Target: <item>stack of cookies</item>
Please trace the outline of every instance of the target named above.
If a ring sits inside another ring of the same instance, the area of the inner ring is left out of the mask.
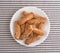
[[[19,40],[24,40],[25,38],[25,44],[30,44],[40,39],[44,36],[45,32],[43,29],[45,25],[46,21],[47,23],[47,18],[43,17],[39,15],[34,14],[36,13],[31,12],[29,13],[25,11],[22,12],[23,16],[21,17],[22,18],[16,21],[15,22],[15,38]]]

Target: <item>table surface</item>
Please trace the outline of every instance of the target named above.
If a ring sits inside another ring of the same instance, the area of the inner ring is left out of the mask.
[[[52,52],[56,53],[60,53],[60,0],[0,0],[0,53],[54,53]],[[51,24],[50,28],[50,32],[48,38],[41,44],[35,47],[29,47],[31,48],[27,47],[22,46],[15,41],[11,35],[10,30],[10,26],[9,28],[10,24],[10,21],[12,17],[13,14],[19,9],[23,7],[25,7],[26,6],[35,6],[41,9],[46,12],[47,16],[48,15],[50,22],[50,26]]]

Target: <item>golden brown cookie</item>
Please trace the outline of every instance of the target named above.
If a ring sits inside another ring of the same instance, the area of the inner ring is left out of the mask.
[[[25,16],[29,14],[28,12],[24,11],[21,13]]]
[[[32,30],[33,30],[31,25],[30,24],[27,30],[26,28],[26,30],[20,37],[21,41],[22,40],[28,37],[32,32]]]
[[[25,24],[20,25],[21,27],[21,34],[24,33],[25,29]]]
[[[19,25],[21,25],[25,23],[27,21],[33,18],[33,14],[31,13],[29,13],[29,14],[25,16],[19,20]]]
[[[36,17],[36,19],[32,19],[28,21],[26,21],[30,24],[36,24],[40,23],[40,19],[39,21]]]
[[[34,36],[32,36],[28,39],[25,40],[25,44],[27,44],[27,45],[32,43],[33,42],[34,42],[40,39],[42,36],[38,35]]]
[[[46,33],[44,31],[36,28],[33,28],[33,32],[37,34],[44,35]]]
[[[18,39],[19,39],[19,38],[21,34],[21,30],[20,26],[19,26],[17,21],[15,21],[15,38]]]

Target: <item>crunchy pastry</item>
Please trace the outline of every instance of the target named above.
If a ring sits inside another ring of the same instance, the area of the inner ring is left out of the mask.
[[[42,30],[40,30],[36,28],[33,28],[33,32],[37,34],[44,35],[46,33]]]
[[[39,23],[38,27],[39,29],[43,29],[43,28],[45,24],[41,23]]]
[[[22,14],[23,14],[22,18],[15,22],[15,37],[16,39],[20,39],[21,40],[26,39],[25,42],[25,44],[29,44],[38,40],[42,37],[43,37],[43,36],[45,33],[44,29],[43,31],[44,26],[47,21],[47,18],[37,15],[32,12],[29,13],[25,11],[23,11]]]
[[[33,37],[34,36],[33,31],[29,36],[28,38]]]
[[[25,23],[25,31],[29,28],[29,24],[27,23]]]
[[[28,37],[32,32],[32,30],[33,30],[31,25],[30,24],[27,30],[26,28],[26,30],[20,37],[21,41],[22,40]]]
[[[47,20],[47,18],[41,16],[36,14],[33,14],[35,19],[36,17],[39,21],[40,20],[41,23],[45,23]]]
[[[21,13],[25,16],[29,14],[28,12],[24,11]]]
[[[19,26],[17,21],[15,21],[15,38],[18,39],[19,39],[19,38],[21,34],[21,30],[20,26]]]
[[[35,24],[40,23],[40,19],[39,21],[36,17],[36,19],[32,19],[28,21],[26,21],[30,24]]]
[[[21,35],[25,30],[25,24],[23,24],[19,27],[21,27]]]
[[[40,20],[41,23],[43,23],[47,22],[47,18],[41,16],[36,19]]]
[[[40,39],[42,36],[38,35],[34,36],[32,36],[28,39],[26,39],[25,44],[27,44],[27,45],[32,43],[33,42],[34,42]]]
[[[47,21],[47,19],[45,18],[41,18],[40,23],[39,22],[38,27],[39,29],[43,29],[45,25],[45,24]]]
[[[20,25],[24,24],[25,22],[33,18],[33,14],[31,13],[29,13],[29,14],[20,19],[19,22]]]
[[[23,11],[22,14],[25,16],[29,14],[27,11]],[[33,12],[29,12],[32,13],[34,16],[34,13]]]

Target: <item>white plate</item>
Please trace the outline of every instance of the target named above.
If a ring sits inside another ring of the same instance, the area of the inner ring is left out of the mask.
[[[10,23],[10,30],[13,37],[19,44],[29,47],[33,47],[42,43],[47,37],[49,33],[50,29],[50,23],[48,17],[45,12],[40,9],[40,8],[35,7],[31,6],[33,7],[29,6],[31,7],[26,7],[22,8],[17,11],[16,12],[13,16]],[[44,29],[46,33],[41,39],[32,43],[28,45],[27,46],[24,42],[24,40],[18,40],[14,38],[14,22],[19,19],[21,19],[19,18],[23,15],[22,14],[21,15],[22,11],[32,12],[36,14],[40,15],[47,18],[48,20],[46,24]]]

